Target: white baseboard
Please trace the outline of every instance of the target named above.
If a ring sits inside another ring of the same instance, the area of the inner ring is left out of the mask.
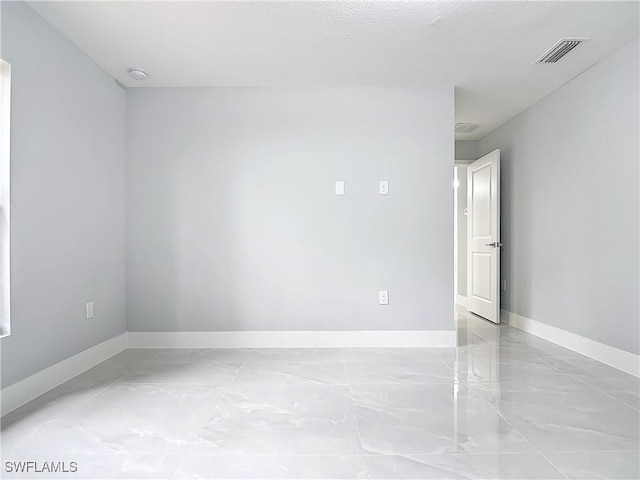
[[[559,328],[554,327],[507,311],[503,311],[502,319],[512,326],[574,351],[606,364],[640,378],[640,356],[576,334]]]
[[[126,349],[128,344],[128,333],[123,333],[40,371],[3,389],[0,393],[0,409],[2,416],[67,381]]]
[[[457,295],[456,298],[456,304],[462,306],[466,308],[468,306],[467,301],[467,297],[462,295]]]
[[[34,374],[3,389],[0,393],[0,413],[4,415],[128,348],[241,348],[298,347],[456,347],[456,331],[450,331],[320,331],[307,332],[301,331],[279,332],[281,331],[249,332],[128,332],[101,343]]]
[[[129,348],[258,348],[281,347],[456,347],[456,331],[234,331],[232,332],[129,332]]]

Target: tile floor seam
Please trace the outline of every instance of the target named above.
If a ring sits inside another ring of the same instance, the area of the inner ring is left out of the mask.
[[[362,459],[362,463],[365,471],[365,475],[367,479],[370,479],[368,468],[364,453],[364,447],[360,430],[358,422],[357,415],[355,408],[355,402],[352,395],[351,390],[351,384],[348,375],[343,353],[343,349],[344,348],[340,347],[340,353],[348,389],[349,395],[352,405],[354,409],[353,413],[356,426],[356,430],[358,434],[358,438],[360,445],[360,455]]]
[[[509,326],[509,328],[533,337],[548,343],[563,350],[565,350],[574,354],[582,356],[591,361],[595,361],[599,364],[609,367],[635,378],[640,378],[605,363],[564,346],[537,336],[524,330],[519,329],[516,327]],[[501,340],[507,343],[510,343],[513,347],[518,349],[539,360],[557,370],[570,375],[576,376],[566,371],[549,363],[544,359],[539,357],[534,353],[525,350],[521,347],[506,340]]]
[[[511,428],[538,453],[542,454],[542,452],[518,429],[514,426],[492,405],[485,399],[472,387],[471,382],[468,382],[458,375],[456,371],[447,364],[442,358],[438,357],[453,373],[456,378],[464,385],[468,388],[470,392],[478,398],[493,411]],[[456,345],[456,361],[457,357],[458,348]],[[479,384],[483,384],[483,382],[478,382]],[[564,477],[564,473],[560,472],[563,475]],[[555,465],[551,464],[556,468]]]
[[[521,423],[533,424],[543,426],[553,426],[554,423],[543,422],[539,421],[533,422],[535,421],[524,421]],[[600,433],[597,429],[581,427],[575,427],[574,425],[573,429],[583,431],[589,432]],[[564,450],[540,450],[541,453],[545,452],[550,453],[568,453]],[[577,452],[587,453],[593,450],[580,450]],[[606,450],[609,451],[627,451],[625,450],[619,450]],[[627,438],[621,435],[618,435],[620,437]]]
[[[481,395],[468,383],[463,381],[468,387],[472,393],[482,401],[486,405],[492,410],[511,428],[524,440],[530,445],[531,445],[536,453],[542,453],[532,441],[528,438],[517,428],[495,407]],[[525,453],[524,451],[519,453]],[[478,383],[481,385],[483,383]]]
[[[502,415],[500,411],[496,408],[475,390],[472,385],[468,382],[459,377],[461,382],[462,382],[468,387],[471,392],[483,402],[491,409],[511,428],[524,440],[533,448],[535,452],[540,454],[546,459],[542,451],[537,448],[532,441],[527,438],[522,432],[513,425]],[[560,474],[567,478],[563,472],[559,470],[556,466],[547,459],[552,466],[558,470]],[[482,381],[477,383],[482,384]],[[500,347],[498,344],[498,350]]]
[[[572,455],[575,454],[595,454],[599,453],[603,454],[624,453],[636,453],[640,455],[640,450],[632,449],[592,449],[588,450],[573,450],[551,451],[546,451],[542,453],[557,455],[564,454]]]
[[[550,460],[544,452],[540,452],[540,453],[546,461],[553,466],[565,479],[565,480],[569,480],[569,478],[567,474],[565,474],[563,470],[558,467],[555,463]]]
[[[401,457],[410,460],[416,460],[416,457],[436,457],[447,456],[451,457],[460,456],[464,457],[485,456],[497,456],[501,457],[506,456],[520,456],[525,455],[540,456],[546,460],[564,480],[568,480],[570,479],[543,454],[536,452],[499,452],[501,453],[483,452],[474,453],[466,452],[458,452],[456,453],[424,454],[413,454],[395,453],[392,455],[386,455],[382,454],[376,455],[366,455],[370,457],[381,457],[392,456]],[[481,478],[490,478],[482,476]]]
[[[562,374],[567,375],[578,381],[583,384],[593,389],[601,392],[606,394],[610,397],[628,406],[630,406],[625,402],[590,384],[585,380],[574,374],[552,364],[547,361],[534,353],[530,352],[518,345],[510,342],[507,340],[503,340],[501,337],[500,340],[511,345],[507,348],[512,348],[521,352],[537,360],[550,367],[554,370]],[[553,345],[561,348],[570,352],[577,354],[582,355],[572,350],[552,342],[548,342]],[[610,368],[616,368],[604,363],[586,356],[584,357],[595,361],[600,364],[609,366]],[[522,330],[517,330],[522,332],[528,335],[534,335]],[[517,383],[517,381],[512,382],[501,382],[504,383]],[[505,324],[511,329],[516,328]],[[604,379],[605,382],[608,379]],[[482,383],[481,381],[476,383]],[[628,374],[633,377],[635,376]],[[634,408],[633,406],[630,407]]]
[[[64,413],[60,418],[66,418],[79,408],[84,406],[112,387],[119,382],[121,378],[122,378],[127,374],[122,374],[122,375],[102,388],[97,392],[89,397],[81,401],[72,409],[68,412]],[[52,389],[40,396],[43,396],[54,390]],[[64,385],[63,383],[59,386]],[[40,398],[39,396],[35,399]],[[72,379],[68,381],[72,381]],[[87,372],[82,372],[85,373]]]
[[[574,374],[550,363],[540,356],[536,355],[536,353],[528,351],[521,347],[515,344],[510,344],[513,345],[511,348],[517,349],[534,358],[540,361],[558,371],[562,373],[567,374],[579,380],[584,383],[581,379]],[[604,365],[618,371],[637,379],[637,377],[624,371],[588,356],[582,354],[561,345],[550,342],[553,345],[573,354],[582,356],[591,361],[593,361],[600,365]],[[527,332],[524,332],[529,335],[534,335]]]
[[[454,382],[456,378],[460,379],[460,377],[456,374],[455,370],[448,365],[440,356],[434,353],[434,357],[435,355],[442,364],[443,364],[453,373],[454,377]],[[456,351],[456,361],[457,359],[457,352],[458,346],[454,347]],[[455,359],[454,362],[455,364]]]
[[[209,415],[198,432],[194,435],[192,440],[177,465],[171,477],[172,480],[176,480],[175,475],[179,470],[183,463],[185,459],[190,452],[195,442],[200,436],[215,413],[216,408],[217,408],[233,383],[244,366],[244,361],[236,373],[234,377],[228,385],[215,404],[211,411],[211,415]]]
[[[587,381],[572,373],[554,365],[534,353],[528,351],[516,344],[511,343],[511,347],[508,347],[519,351],[537,360],[550,367],[554,370],[564,375],[567,375],[588,387],[600,392],[617,401],[636,410],[640,411],[640,408],[636,408],[603,390],[598,388],[595,386],[588,383]],[[557,344],[550,342],[550,343],[563,349],[580,355],[579,353]],[[585,357],[600,364],[610,366],[604,363],[586,356]],[[528,332],[523,331],[526,335],[533,335]],[[509,340],[500,340],[510,344]],[[516,382],[501,382],[504,383],[518,383]],[[509,329],[516,328],[510,326]],[[608,379],[604,379],[605,383]]]
[[[595,386],[590,384],[585,380],[575,374],[571,373],[553,365],[546,361],[542,358],[536,357],[533,353],[525,352],[526,353],[549,366],[562,373],[569,376],[574,379],[586,386],[599,392],[604,394],[618,402],[635,410],[640,412],[640,407],[636,408],[603,390],[598,388]],[[606,365],[602,362],[596,361],[601,364]],[[603,381],[607,382],[607,379],[603,379]]]
[[[637,408],[632,405],[630,405],[622,400],[597,387],[586,382],[587,381],[575,375],[569,374],[569,375],[576,380],[584,385],[597,391],[604,394],[620,403],[621,403],[637,411],[640,411],[640,406]],[[607,378],[602,381],[607,382]]]
[[[364,455],[360,453],[342,453],[320,454],[315,453],[311,454],[295,454],[287,453],[283,454],[263,453],[248,453],[250,454],[242,453],[189,453],[188,456],[193,457],[244,457],[244,456],[269,458],[276,457],[308,457],[312,458],[319,457],[334,457],[338,458],[343,457],[354,457],[373,456],[368,454]],[[385,454],[381,454],[381,456],[386,456]],[[583,451],[578,453],[584,453]]]
[[[185,386],[215,386],[226,387],[230,384],[226,383],[199,383],[187,382],[183,383],[177,382],[116,382],[120,385],[136,386],[137,385],[147,385],[160,386],[164,385]]]
[[[459,375],[456,373],[455,369],[448,365],[442,358],[438,357],[441,362],[453,373],[454,377],[453,383],[454,381],[454,384],[456,380],[467,386],[470,390],[471,389],[470,382],[469,382],[464,379]],[[457,355],[457,348],[459,347],[455,347],[456,349],[456,357]]]
[[[454,376],[453,383],[457,380],[465,385],[469,388],[471,388],[468,382],[464,380],[461,376],[456,373],[455,369],[448,365],[442,358],[435,354],[434,354],[441,362],[443,364],[452,372]],[[457,356],[458,346],[457,346],[455,347],[454,347],[456,351],[456,358],[454,361],[454,365],[457,360]]]

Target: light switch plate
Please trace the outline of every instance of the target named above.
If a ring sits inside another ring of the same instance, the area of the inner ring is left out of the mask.
[[[382,305],[388,305],[389,303],[389,292],[387,291],[379,291],[379,304]]]
[[[94,317],[94,302],[87,302],[86,305],[86,319],[90,319]]]
[[[344,195],[345,193],[345,182],[343,181],[336,181],[335,184],[335,194],[338,195]]]
[[[387,180],[383,180],[379,182],[379,194],[382,195],[388,195],[389,193],[389,183]]]

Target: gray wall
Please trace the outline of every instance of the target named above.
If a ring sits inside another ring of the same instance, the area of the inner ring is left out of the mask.
[[[503,296],[503,308],[519,314],[634,353],[639,353],[639,117],[639,45],[637,40],[621,49],[536,104],[479,142],[481,155],[500,147],[502,158],[502,241],[505,245],[502,258],[502,278],[509,281],[508,291]]]
[[[22,2],[1,2],[1,57],[12,64],[12,123],[11,127],[12,219],[12,335],[1,340],[2,356],[2,385],[6,386],[31,374],[112,337],[126,330],[125,291],[125,111],[126,95],[108,75]],[[95,319],[85,320],[85,301],[95,301]]]
[[[478,142],[470,140],[455,140],[455,160],[475,160],[479,158],[478,153]]]
[[[130,89],[128,96],[128,181],[127,274],[129,330],[134,331],[317,330],[453,330],[453,226],[452,163],[454,155],[452,87],[431,89],[394,89],[360,88],[338,89]],[[334,180],[346,180],[346,196],[334,196]],[[390,306],[378,306],[378,290],[390,290]],[[378,180],[390,181],[390,196],[378,196]]]

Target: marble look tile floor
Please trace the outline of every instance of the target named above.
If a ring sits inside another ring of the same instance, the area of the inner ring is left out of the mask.
[[[636,378],[508,326],[498,326],[462,313],[458,314],[459,347],[436,349],[422,348],[127,350],[2,418],[2,478],[138,478],[161,479],[204,478],[269,478],[510,479],[639,479],[640,387]],[[7,461],[77,462],[76,473],[8,473]]]

